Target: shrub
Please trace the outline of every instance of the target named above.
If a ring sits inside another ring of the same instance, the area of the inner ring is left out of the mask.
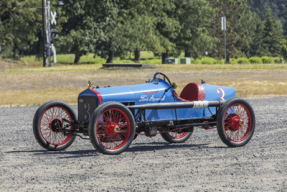
[[[274,64],[274,60],[273,57],[272,57],[265,56],[261,57],[263,64]]]
[[[262,64],[262,59],[258,57],[251,57],[250,59],[249,57],[249,62],[252,64]]]
[[[230,58],[230,64],[238,64],[237,59],[233,58]]]
[[[191,59],[191,64],[201,64],[201,60],[197,59],[193,60],[195,59]]]
[[[219,65],[220,64],[225,64],[225,59],[222,59],[217,61]]]
[[[237,60],[238,65],[239,64],[250,64],[249,60],[247,58],[243,57],[239,58]]]
[[[280,64],[284,63],[284,59],[282,62],[280,57],[275,57],[274,60],[275,63]],[[283,59],[283,58],[282,57],[282,59]]]
[[[280,58],[279,57],[275,57],[274,60],[275,63],[280,63]]]
[[[210,57],[206,57],[201,60],[201,64],[215,64],[217,62],[216,59]]]

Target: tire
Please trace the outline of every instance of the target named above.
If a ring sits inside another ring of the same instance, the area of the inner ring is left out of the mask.
[[[88,129],[89,135],[91,142],[96,149],[100,152],[104,154],[115,155],[120,154],[128,148],[132,142],[135,136],[135,123],[134,118],[131,112],[127,107],[120,103],[116,102],[109,102],[100,106],[96,109],[92,115],[90,120]]]
[[[70,146],[73,142],[75,140],[75,136],[71,134],[65,136],[63,132],[61,132],[55,130],[59,125],[63,129],[67,123],[62,121],[62,117],[70,121],[76,120],[76,116],[74,112],[69,105],[64,102],[55,100],[44,103],[41,107],[39,107],[34,116],[33,123],[33,132],[36,139],[39,144],[44,148],[50,151],[56,151],[63,150]],[[71,131],[74,127],[70,127]]]
[[[217,130],[219,135],[221,139],[227,146],[232,147],[238,147],[243,146],[249,142],[252,137],[255,130],[255,115],[253,110],[251,106],[248,102],[241,98],[233,98],[228,100],[223,105],[219,111],[217,119]]]
[[[184,132],[180,133],[176,132],[171,132],[161,133],[162,138],[168,142],[171,143],[182,143],[184,142],[191,137],[192,134],[194,129],[193,127],[190,127],[190,132]]]
[[[137,135],[136,133],[133,139],[134,140],[138,137],[138,133]]]

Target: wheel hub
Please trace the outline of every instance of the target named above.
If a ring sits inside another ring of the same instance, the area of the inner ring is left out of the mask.
[[[51,130],[55,132],[58,132],[62,127],[62,123],[59,119],[55,119],[51,122],[50,126]]]
[[[234,131],[238,130],[240,127],[240,126],[244,125],[244,121],[237,115],[233,115],[230,119],[230,129]]]
[[[119,126],[115,123],[112,122],[108,124],[106,128],[106,134],[109,136],[113,136],[117,134],[120,130]]]
[[[120,131],[120,129],[117,125],[116,127],[115,125],[114,132],[116,132],[116,133]]]

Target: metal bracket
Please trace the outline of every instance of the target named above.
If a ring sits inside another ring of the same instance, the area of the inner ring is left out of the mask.
[[[78,136],[82,139],[86,139],[87,140],[91,138],[87,137],[82,136],[84,135],[79,134],[75,134],[73,135]]]

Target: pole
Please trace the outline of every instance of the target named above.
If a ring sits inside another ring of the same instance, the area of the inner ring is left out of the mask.
[[[226,52],[226,17],[222,17],[221,19],[222,25],[222,29],[224,32],[224,50],[225,64],[227,63]]]
[[[43,38],[43,67],[46,67],[46,59],[45,44],[45,36],[46,38],[45,29],[45,9],[44,0],[42,0],[42,23],[43,25],[42,30],[43,34],[42,32]]]
[[[227,63],[226,52],[226,30],[224,30],[224,47],[225,61],[225,65]]]
[[[48,3],[48,14],[47,12],[48,18],[48,51],[49,65],[47,66],[51,67],[52,66],[51,63],[51,44],[50,37],[51,39],[50,24],[50,1],[46,2]]]

